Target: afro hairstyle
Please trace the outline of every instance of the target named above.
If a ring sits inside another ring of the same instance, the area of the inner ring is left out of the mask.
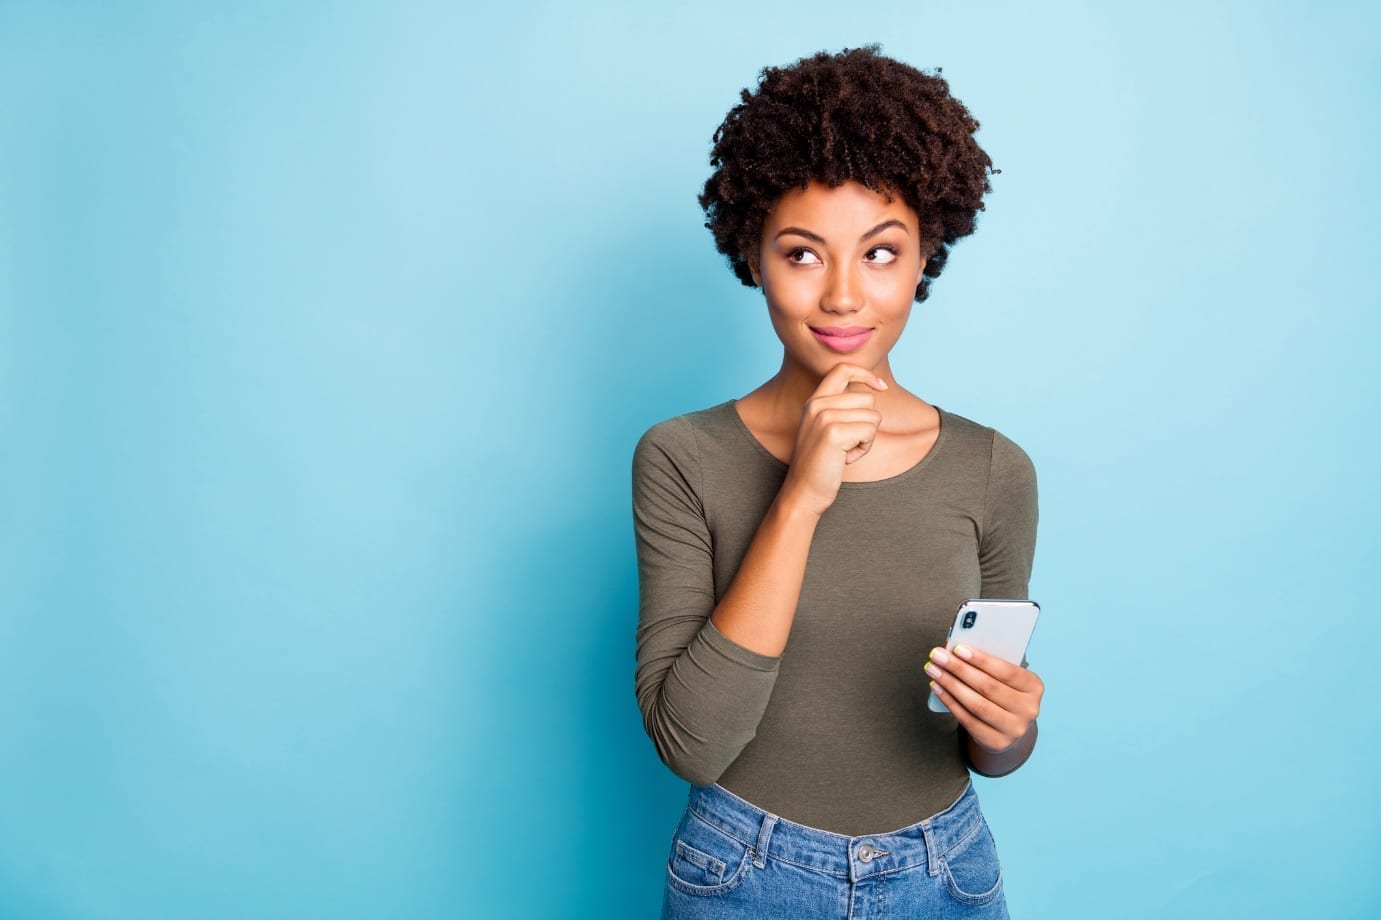
[[[785,67],[762,69],[756,91],[742,90],[740,103],[730,110],[714,135],[710,162],[713,170],[699,199],[717,246],[744,285],[755,286],[747,261],[759,250],[762,223],[779,198],[792,189],[805,189],[813,179],[835,188],[852,179],[891,198],[897,194],[919,217],[923,253],[928,259],[914,301],[926,300],[930,280],[941,275],[952,243],[973,232],[984,194],[992,190],[987,177],[993,161],[972,137],[980,125],[951,93],[939,67],[932,75],[880,54],[879,45],[872,44],[834,54],[822,51]]]

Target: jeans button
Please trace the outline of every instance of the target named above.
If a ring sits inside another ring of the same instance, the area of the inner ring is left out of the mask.
[[[858,852],[859,859],[865,863],[871,861],[875,854],[875,850],[870,845],[866,843],[859,847]]]

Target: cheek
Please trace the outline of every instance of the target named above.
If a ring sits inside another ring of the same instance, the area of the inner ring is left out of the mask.
[[[874,292],[881,302],[894,303],[909,299],[908,294],[913,295],[916,287],[915,279],[918,273],[913,266],[909,267],[895,266],[890,270],[876,273],[872,279]]]
[[[809,313],[816,299],[812,289],[805,279],[785,275],[765,277],[763,291],[768,304],[773,313],[785,316]]]
[[[800,318],[794,313],[782,310],[779,305],[769,305],[769,318],[772,326],[778,337],[784,340],[796,334],[796,330],[800,329]]]

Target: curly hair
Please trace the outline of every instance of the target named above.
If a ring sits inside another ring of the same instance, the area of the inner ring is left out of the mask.
[[[973,232],[984,194],[992,190],[987,177],[993,162],[972,136],[981,125],[951,93],[939,67],[931,75],[878,53],[880,45],[872,44],[834,55],[823,51],[782,68],[768,67],[761,70],[756,94],[746,89],[714,134],[710,162],[713,170],[699,199],[719,251],[724,254],[737,277],[747,286],[755,286],[747,261],[758,249],[763,221],[781,195],[817,179],[834,188],[852,179],[890,198],[897,194],[919,216],[923,255],[929,256],[914,301],[926,300],[930,280],[940,276],[953,243]]]

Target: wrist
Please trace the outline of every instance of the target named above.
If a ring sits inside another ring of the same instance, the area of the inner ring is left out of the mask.
[[[994,778],[1010,774],[1022,766],[1029,758],[1034,748],[1037,734],[1037,723],[1033,720],[1024,735],[1005,748],[999,751],[993,751],[981,745],[961,727],[964,753],[971,769],[983,776]]]
[[[798,498],[794,492],[783,489],[774,500],[768,513],[777,517],[783,521],[795,525],[813,527],[819,522],[823,513]]]

